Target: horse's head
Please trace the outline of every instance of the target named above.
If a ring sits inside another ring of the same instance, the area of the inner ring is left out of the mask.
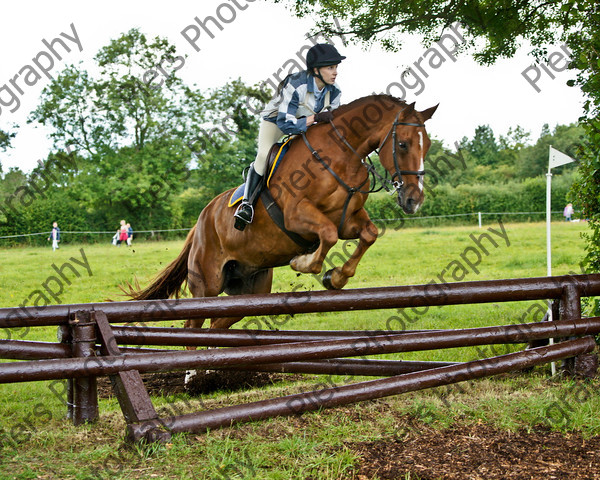
[[[414,104],[404,105],[398,112],[392,125],[386,126],[382,134],[383,138],[380,145],[379,157],[384,168],[391,174],[394,187],[397,193],[397,202],[407,214],[415,213],[423,203],[424,197],[424,160],[431,143],[426,131],[424,122],[430,118],[437,109],[437,105],[421,112],[415,111]]]

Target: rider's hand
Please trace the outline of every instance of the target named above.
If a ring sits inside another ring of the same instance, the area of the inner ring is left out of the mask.
[[[315,114],[314,119],[316,123],[322,123],[329,122],[333,120],[333,114],[330,110],[326,110]]]

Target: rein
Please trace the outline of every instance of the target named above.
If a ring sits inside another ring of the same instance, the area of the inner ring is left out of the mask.
[[[340,139],[360,160],[367,170],[367,177],[359,186],[352,187],[345,183],[341,177],[329,166],[312,146],[308,140],[304,131],[302,137],[306,145],[313,155],[347,192],[347,197],[343,207],[341,220],[338,229],[338,237],[340,237],[346,217],[349,204],[355,193],[367,194],[374,193],[384,189],[390,194],[397,193],[402,199],[404,182],[402,178],[403,175],[415,175],[418,177],[425,175],[426,170],[402,170],[399,165],[398,159],[397,144],[398,146],[396,127],[401,125],[419,127],[425,127],[423,123],[400,122],[398,120],[404,109],[397,114],[390,129],[379,146],[375,150],[378,154],[391,135],[393,141],[392,154],[395,172],[390,179],[381,175],[377,172],[373,163],[368,154],[365,158],[361,157],[340,132],[335,125],[332,120],[329,122],[334,131]],[[378,179],[382,186],[378,188],[373,187],[369,190],[360,190],[369,180],[369,174],[373,177],[373,185],[376,185]]]
[[[347,192],[348,194],[343,207],[341,220],[338,229],[338,237],[341,237],[342,230],[346,217],[349,204],[354,194],[359,193],[367,194],[372,192],[370,191],[364,191],[360,189],[369,181],[369,174],[361,184],[356,187],[351,187],[344,182],[339,176],[322,158],[309,142],[306,136],[305,132],[302,132],[302,137],[305,143],[312,154],[337,181]]]
[[[393,139],[393,150],[392,152],[395,172],[391,180],[387,178],[387,171],[385,177],[378,173],[369,155],[364,158],[360,156],[339,131],[332,121],[329,121],[334,131],[340,139],[361,161],[367,170],[373,177],[375,186],[377,179],[381,183],[381,187],[371,189],[368,193],[375,193],[383,189],[390,194],[401,191],[405,182],[402,179],[402,175],[411,175],[422,176],[426,174],[426,170],[419,170],[415,171],[409,170],[402,170],[398,163],[396,126],[402,125],[420,127],[426,127],[421,123],[399,122],[398,119],[404,108],[397,115],[390,129],[380,144],[375,150],[378,154],[391,135]]]

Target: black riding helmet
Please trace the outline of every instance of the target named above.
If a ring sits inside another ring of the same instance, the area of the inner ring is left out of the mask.
[[[333,65],[337,65],[347,57],[340,55],[336,48],[330,44],[326,43],[324,44],[317,44],[310,48],[306,58],[307,68],[312,72],[313,68],[316,68]]]

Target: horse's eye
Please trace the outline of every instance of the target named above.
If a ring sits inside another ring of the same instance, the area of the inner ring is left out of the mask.
[[[407,151],[408,149],[407,144],[405,142],[399,141],[398,143],[397,141],[398,148],[402,150]]]

